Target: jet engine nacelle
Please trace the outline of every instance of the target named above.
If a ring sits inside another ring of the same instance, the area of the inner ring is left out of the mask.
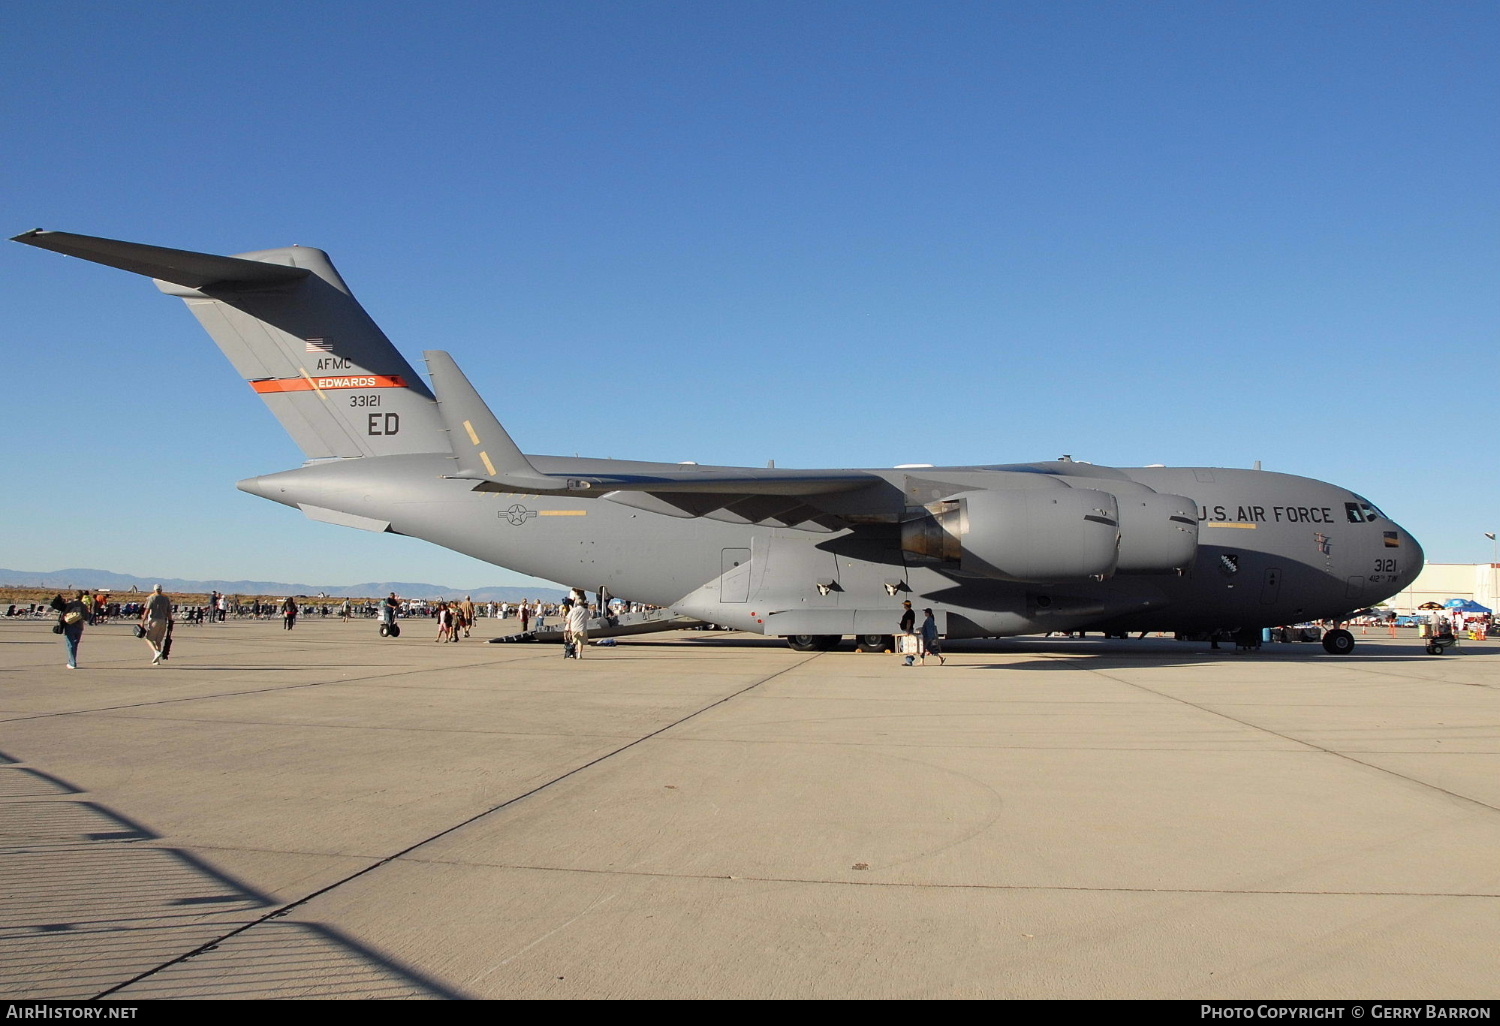
[[[1116,572],[1141,574],[1182,572],[1191,566],[1196,556],[1199,528],[1196,503],[1188,497],[1145,491],[1117,496],[1121,542]]]
[[[1098,490],[1071,488],[977,490],[909,511],[918,515],[902,523],[902,547],[905,552],[955,566],[965,572],[1003,580],[1046,583],[1103,579],[1115,572],[1120,546],[1119,510],[1115,496]]]

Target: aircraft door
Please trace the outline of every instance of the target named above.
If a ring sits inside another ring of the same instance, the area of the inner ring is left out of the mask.
[[[1279,587],[1282,571],[1278,568],[1272,567],[1265,571],[1260,601],[1264,605],[1270,605],[1276,603],[1279,593]]]
[[[721,553],[720,601],[727,603],[742,603],[748,601],[750,588],[751,552],[750,548],[724,548]]]

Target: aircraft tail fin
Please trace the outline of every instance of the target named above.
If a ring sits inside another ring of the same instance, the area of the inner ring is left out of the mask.
[[[440,415],[446,427],[453,453],[459,463],[455,477],[486,481],[500,489],[525,493],[562,490],[567,487],[567,479],[547,476],[537,471],[511,438],[450,355],[442,351],[427,351],[423,353],[437,398]]]
[[[181,297],[238,371],[266,403],[308,458],[351,457],[446,451],[449,443],[434,395],[355,299],[323,250],[295,246],[227,257],[38,229],[16,237],[16,241],[152,277],[163,292]]]

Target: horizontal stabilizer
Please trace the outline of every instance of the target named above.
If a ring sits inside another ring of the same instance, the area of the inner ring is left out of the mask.
[[[274,287],[303,279],[310,273],[307,269],[246,259],[193,252],[56,231],[36,229],[14,237],[15,241],[195,289],[223,286]]]

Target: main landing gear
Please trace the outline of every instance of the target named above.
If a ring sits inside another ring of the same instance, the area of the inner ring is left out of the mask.
[[[786,642],[794,651],[803,652],[814,652],[829,651],[836,647],[842,640],[842,635],[792,635],[785,637]]]
[[[829,651],[839,646],[843,639],[842,635],[790,635],[783,638],[793,650],[801,652],[814,652]],[[855,646],[858,651],[868,653],[882,653],[894,650],[894,636],[886,634],[854,635]]]

